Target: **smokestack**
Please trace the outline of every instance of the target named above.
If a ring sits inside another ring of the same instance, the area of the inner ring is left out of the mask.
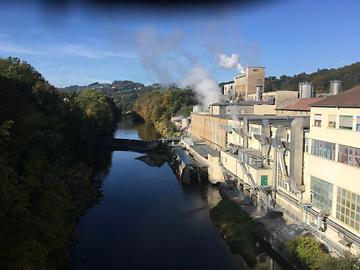
[[[262,86],[256,86],[256,101],[261,101],[262,99]]]
[[[339,80],[334,80],[330,81],[330,92],[329,90],[330,95],[335,95],[339,94],[342,90],[342,82]]]

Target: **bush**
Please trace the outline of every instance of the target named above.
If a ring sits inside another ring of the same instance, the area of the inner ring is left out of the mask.
[[[210,217],[221,233],[228,244],[233,253],[242,255],[246,262],[250,266],[256,266],[256,256],[259,250],[256,246],[256,243],[261,241],[261,234],[259,228],[249,216],[241,210],[239,206],[234,202],[224,198],[219,204],[210,211]]]
[[[359,260],[358,258],[351,256],[347,256],[339,258],[335,258],[330,256],[325,247],[325,246],[312,237],[304,236],[300,236],[295,238],[288,241],[288,251],[292,262],[298,265],[303,269],[324,270],[351,270],[360,269]]]

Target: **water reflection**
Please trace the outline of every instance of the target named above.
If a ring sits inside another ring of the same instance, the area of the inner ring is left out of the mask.
[[[114,138],[136,139],[146,140],[149,141],[157,140],[162,137],[161,136],[153,127],[150,123],[145,123],[141,120],[137,118],[135,118],[131,115],[125,115],[120,118],[119,124],[118,122],[117,127],[117,129],[114,134]]]
[[[204,182],[199,182],[191,184],[183,184],[177,180],[164,156],[156,154],[145,155],[138,153],[122,151],[114,151],[111,159],[112,165],[103,185],[103,196],[99,204],[92,208],[81,220],[75,232],[77,243],[71,251],[69,268],[73,270],[78,269],[105,269],[109,270],[116,269],[188,269],[227,270],[244,269],[242,258],[231,253],[228,247],[209,218],[209,212],[221,199],[217,187]],[[141,139],[155,139],[154,134],[145,127],[138,125],[133,125],[131,118],[125,117],[119,124],[115,134],[118,138]],[[279,269],[271,268],[273,264],[267,255],[264,264],[257,265],[267,267],[262,269]],[[105,159],[110,159],[106,154]]]
[[[168,159],[165,155],[159,154],[151,154],[153,153],[137,157],[135,159],[143,162],[149,166],[152,167],[161,167]]]

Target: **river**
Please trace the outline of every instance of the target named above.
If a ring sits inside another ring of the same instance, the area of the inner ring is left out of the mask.
[[[149,157],[139,153],[123,151],[113,151],[112,156],[112,163],[108,174],[104,179],[102,197],[99,202],[82,217],[75,231],[75,237],[77,241],[70,253],[70,269],[165,269],[241,269],[238,256],[233,255],[209,218],[209,210],[219,202],[220,196],[216,187],[207,183],[187,184],[180,183],[167,163],[159,157]],[[145,139],[156,138],[156,133],[152,132],[145,134],[147,129],[143,124],[134,124],[129,117],[124,117],[120,122],[114,136],[118,138]]]

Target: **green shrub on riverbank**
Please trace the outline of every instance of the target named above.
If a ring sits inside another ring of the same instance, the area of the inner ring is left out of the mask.
[[[249,266],[256,266],[256,256],[258,249],[255,244],[260,241],[261,235],[259,228],[249,216],[240,209],[239,205],[232,201],[224,198],[219,204],[210,211],[210,216],[216,226],[228,244],[233,253],[242,255]]]
[[[360,269],[358,258],[350,256],[346,256],[341,258],[336,258],[332,257],[326,250],[323,244],[322,244],[315,239],[311,237],[305,236],[300,236],[295,238],[288,241],[287,246],[291,261],[302,268],[300,269],[323,270],[351,270]]]

